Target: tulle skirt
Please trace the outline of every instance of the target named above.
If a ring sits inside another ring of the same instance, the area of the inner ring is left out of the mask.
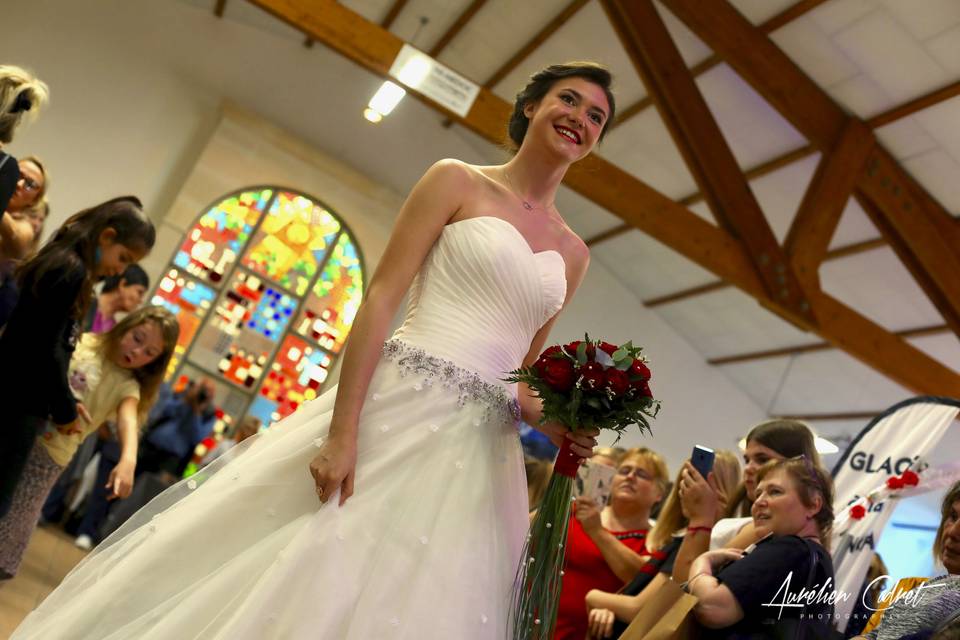
[[[13,639],[244,639],[319,638],[368,640],[386,638],[498,639],[507,633],[511,590],[527,527],[527,502],[521,450],[513,418],[475,381],[463,385],[463,369],[453,376],[382,359],[373,378],[360,422],[355,493],[342,508],[335,497],[320,507],[308,466],[328,430],[336,390],[331,390],[265,432],[240,444],[193,478],[181,482],[157,497],[86,558],[17,630]]]

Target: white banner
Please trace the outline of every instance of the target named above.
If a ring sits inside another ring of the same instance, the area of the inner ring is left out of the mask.
[[[837,600],[835,607],[839,629],[844,630],[865,577],[877,543],[896,505],[896,501],[883,489],[888,478],[900,475],[908,469],[915,470],[918,463],[929,456],[960,411],[960,400],[934,397],[918,397],[894,405],[869,423],[851,444],[833,470],[835,493],[834,509],[836,518],[831,549],[837,582],[836,589],[839,594],[850,594],[848,598]],[[849,518],[850,507],[858,502],[865,507],[866,515],[860,520]]]

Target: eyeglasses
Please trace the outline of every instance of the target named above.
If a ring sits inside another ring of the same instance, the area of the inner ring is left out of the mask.
[[[33,192],[39,190],[40,184],[29,177],[23,175],[22,179],[24,183],[24,190],[29,192]]]
[[[646,480],[651,480],[651,475],[645,470],[638,467],[622,466],[617,469],[617,475],[627,477],[633,475],[639,479]]]

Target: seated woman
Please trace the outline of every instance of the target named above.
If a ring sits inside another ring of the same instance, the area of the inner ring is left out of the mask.
[[[689,464],[681,474],[681,488],[690,521],[691,534],[684,537],[674,565],[673,579],[678,582],[686,581],[692,562],[703,553],[711,549],[728,548],[743,549],[759,540],[750,517],[750,511],[755,495],[758,470],[769,461],[804,456],[816,467],[820,467],[820,458],[816,450],[813,432],[801,421],[786,419],[776,419],[757,424],[747,435],[744,456],[743,482],[728,498],[725,509],[720,507],[715,489]]]
[[[800,607],[781,607],[769,605],[784,602],[788,596],[798,597],[802,589],[817,591],[835,575],[828,548],[833,518],[833,490],[829,474],[805,457],[766,463],[757,474],[756,498],[752,507],[754,527],[763,539],[745,552],[733,548],[707,552],[696,559],[691,567],[687,590],[700,600],[694,609],[695,618],[706,629],[705,638],[800,638],[818,639],[830,637],[833,612],[833,604],[817,602]]]
[[[587,613],[584,607],[584,598],[591,589],[615,591],[634,578],[650,557],[646,554],[645,539],[651,524],[649,519],[652,507],[664,498],[669,480],[666,464],[660,455],[646,448],[628,450],[621,459],[612,483],[609,504],[603,508],[587,498],[578,498],[570,523],[564,563],[564,577],[559,601],[554,640],[583,640],[587,630]]]
[[[665,502],[656,523],[648,535],[646,545],[651,558],[641,569],[635,578],[618,593],[613,593],[596,589],[590,591],[586,597],[590,638],[600,638],[619,637],[644,605],[664,582],[671,579],[676,556],[685,534],[690,532],[687,506],[681,491],[680,475]],[[732,451],[716,451],[714,467],[708,478],[718,494],[717,502],[720,510],[725,508],[726,496],[732,495],[739,483],[741,471],[737,456]],[[691,464],[687,461],[684,468]]]
[[[920,598],[900,598],[885,609],[879,625],[873,630],[857,638],[872,640],[892,640],[915,634],[919,637],[930,637],[940,627],[951,623],[951,617],[960,611],[960,482],[956,482],[945,494],[941,510],[941,520],[933,546],[933,554],[936,561],[945,567],[947,574],[926,582],[915,588],[924,590]],[[923,636],[924,631],[932,634]]]

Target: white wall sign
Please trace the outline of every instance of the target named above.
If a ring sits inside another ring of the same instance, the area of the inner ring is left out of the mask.
[[[401,50],[390,69],[390,74],[404,85],[428,97],[459,116],[465,117],[469,111],[479,92],[481,87],[408,44],[404,44]]]

